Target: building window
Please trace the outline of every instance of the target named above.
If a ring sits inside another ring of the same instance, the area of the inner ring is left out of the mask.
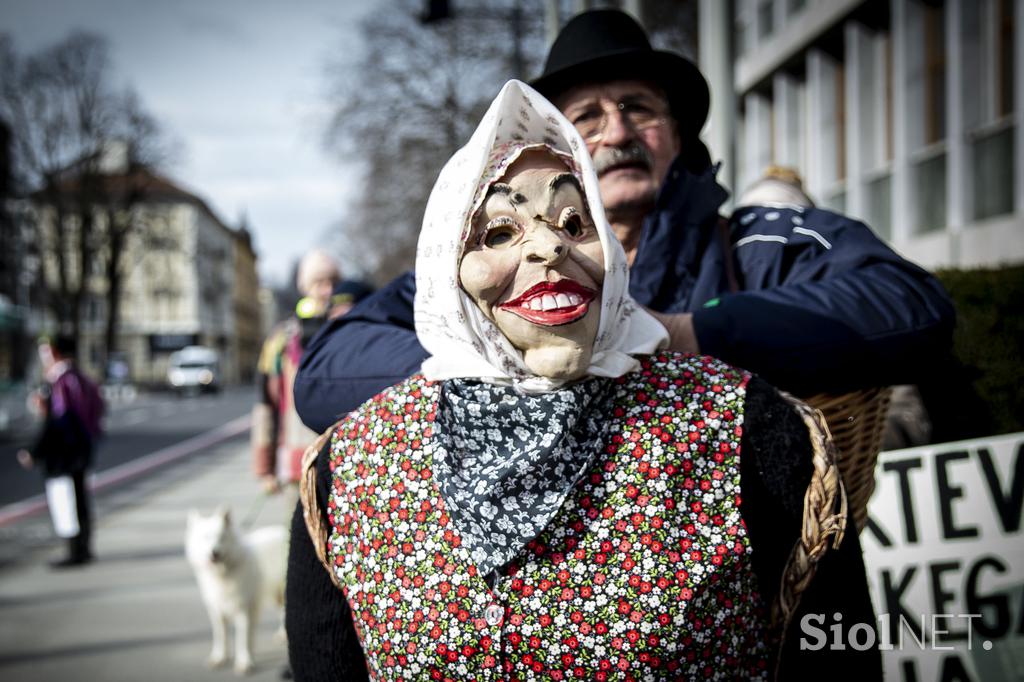
[[[924,144],[928,145],[945,139],[946,117],[946,57],[945,34],[945,11],[943,6],[924,5],[922,9],[924,37]]]
[[[1010,213],[1014,211],[1013,200],[1014,175],[1013,171],[1014,127],[1004,125],[985,132],[979,132],[973,136],[973,157],[974,207],[973,218],[979,220]]]
[[[734,27],[735,31],[733,48],[734,52],[734,58],[739,59],[743,57],[746,52],[746,42],[748,31],[748,25],[745,20],[738,18],[735,23]]]
[[[910,98],[914,123],[908,131],[913,138],[910,145],[911,179],[914,200],[913,213],[915,218],[912,232],[919,234],[945,229],[947,221],[947,154],[945,140],[947,136],[945,5],[928,0],[919,0],[911,5],[916,9],[912,15],[920,41],[910,62],[911,77],[906,86],[918,96]]]
[[[1014,209],[1014,144],[1015,130],[1013,117],[1015,65],[1013,58],[1014,21],[1012,0],[987,0],[976,5],[964,6],[964,26],[962,36],[966,58],[964,78],[965,110],[968,143],[970,147],[970,178],[973,184],[971,218],[979,220],[1012,213]]]
[[[836,151],[835,157],[836,163],[836,181],[844,181],[846,177],[846,138],[845,134],[846,126],[846,80],[845,67],[844,63],[838,63],[835,72],[835,104],[836,124],[835,133]]]
[[[824,204],[826,208],[828,208],[837,213],[846,213],[846,194],[845,189],[840,189],[826,196]]]
[[[868,182],[866,186],[867,199],[865,209],[865,218],[868,225],[883,239],[890,240],[892,236],[891,222],[892,206],[891,172],[884,172]]]
[[[758,7],[758,37],[763,40],[771,36],[774,31],[774,9],[772,0],[767,0],[760,3]]]
[[[1014,4],[1012,0],[997,0],[996,17],[997,21],[996,62],[998,73],[996,80],[996,113],[998,117],[1008,116],[1014,112],[1014,84],[1015,80],[1014,37],[1015,32],[1014,19]]]
[[[894,117],[893,104],[894,97],[893,86],[894,71],[891,33],[885,33],[882,38],[883,82],[883,122],[884,136],[883,157],[885,161],[892,161],[894,146],[894,128],[893,121]]]
[[[945,229],[946,223],[947,156],[944,149],[921,156],[915,167],[916,186],[918,195],[917,208],[917,232],[924,233]]]

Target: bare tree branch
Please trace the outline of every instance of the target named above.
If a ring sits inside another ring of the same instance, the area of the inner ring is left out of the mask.
[[[37,243],[44,273],[45,299],[61,331],[80,336],[84,302],[90,296],[104,295],[107,304],[103,356],[116,348],[120,300],[126,258],[133,236],[147,228],[136,207],[146,199],[151,169],[163,162],[169,149],[157,121],[146,111],[133,90],[116,91],[110,84],[110,64],[106,39],[94,34],[76,32],[50,48],[22,59],[6,36],[0,38],[0,116],[9,122],[14,142],[13,159],[21,194],[29,194],[38,208]],[[102,286],[96,287],[95,276],[101,277]]]
[[[416,240],[428,194],[443,164],[468,138],[486,107],[507,79],[512,77],[517,39],[529,73],[535,73],[544,53],[541,0],[481,0],[459,3],[452,18],[425,26],[417,20],[422,9],[421,0],[391,0],[364,21],[361,32],[367,37],[365,54],[355,64],[339,61],[329,65],[328,77],[335,109],[325,131],[325,145],[344,161],[363,164],[362,191],[342,226],[337,242],[360,254],[360,268],[380,283],[412,266]],[[513,22],[513,11],[518,3],[523,21]]]

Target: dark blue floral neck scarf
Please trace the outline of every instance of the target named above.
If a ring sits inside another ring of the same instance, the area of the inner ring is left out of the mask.
[[[445,503],[459,533],[482,577],[505,565],[549,524],[565,499],[591,465],[601,446],[615,381],[602,378],[593,378],[547,393],[524,396],[511,387],[463,379],[444,381],[439,400],[434,439],[439,448],[434,457],[435,475]]]

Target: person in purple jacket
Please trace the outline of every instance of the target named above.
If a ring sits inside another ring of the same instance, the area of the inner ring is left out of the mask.
[[[68,541],[68,555],[50,565],[55,568],[63,568],[85,564],[92,560],[91,541],[91,514],[86,475],[94,460],[95,447],[102,434],[101,420],[104,412],[104,403],[96,385],[75,366],[76,342],[71,336],[58,336],[53,340],[40,343],[39,352],[45,383],[44,388],[37,397],[38,406],[44,417],[43,429],[32,450],[18,450],[17,457],[22,466],[29,469],[39,462],[46,478],[47,498],[57,534]]]
[[[630,271],[630,294],[656,315],[670,332],[672,350],[706,353],[753,372],[798,396],[915,382],[948,354],[955,314],[948,296],[936,278],[898,255],[862,223],[823,209],[787,204],[738,207],[728,221],[718,213],[728,193],[715,179],[716,169],[698,136],[708,114],[710,96],[705,79],[694,64],[677,54],[652,49],[643,29],[627,14],[612,9],[580,13],[564,27],[550,50],[543,74],[531,84],[557,106],[581,132],[597,169],[601,199],[614,231],[626,250]],[[427,355],[413,330],[414,278],[409,272],[378,291],[344,317],[326,325],[308,347],[295,384],[296,407],[305,424],[319,432],[381,390],[417,372]]]

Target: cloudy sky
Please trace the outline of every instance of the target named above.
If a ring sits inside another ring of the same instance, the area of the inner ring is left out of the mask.
[[[226,223],[235,227],[244,211],[253,232],[260,259],[260,273],[265,283],[284,282],[294,261],[344,215],[347,189],[356,177],[354,169],[343,167],[322,150],[322,125],[328,113],[326,63],[358,58],[360,44],[356,21],[374,6],[372,0],[292,0],[286,3],[267,0],[0,0],[0,30],[13,35],[16,49],[24,55],[52,45],[77,28],[99,33],[109,38],[116,85],[133,85],[146,106],[183,147],[167,174],[184,187],[202,197]]]

